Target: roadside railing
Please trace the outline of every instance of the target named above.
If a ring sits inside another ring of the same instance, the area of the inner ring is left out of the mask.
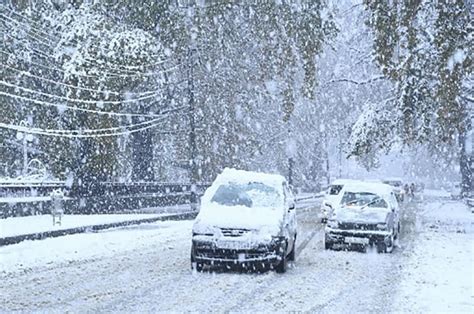
[[[193,187],[187,183],[142,182],[124,183],[107,182],[79,187],[74,186],[70,188],[63,182],[26,182],[22,183],[18,182],[14,184],[6,184],[0,183],[0,218],[51,213],[52,204],[50,195],[53,190],[60,189],[66,193],[63,202],[64,214],[95,214],[133,212],[140,212],[141,210],[159,207],[190,204],[193,192],[199,197],[209,185],[205,184],[198,184]]]

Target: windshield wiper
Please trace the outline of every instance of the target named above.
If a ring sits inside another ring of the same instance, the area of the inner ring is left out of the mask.
[[[373,200],[366,204],[361,207],[361,209],[364,209],[371,205],[376,203],[377,202],[381,200],[380,196],[373,199]]]

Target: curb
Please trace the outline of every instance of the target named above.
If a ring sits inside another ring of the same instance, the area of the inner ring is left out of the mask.
[[[198,212],[185,212],[187,213],[172,214],[151,218],[131,220],[127,221],[112,223],[85,226],[66,229],[47,231],[43,232],[0,238],[0,247],[19,243],[28,240],[42,240],[48,238],[52,238],[82,233],[95,232],[102,230],[133,225],[137,225],[145,223],[151,223],[159,221],[176,220],[176,221],[194,219]]]

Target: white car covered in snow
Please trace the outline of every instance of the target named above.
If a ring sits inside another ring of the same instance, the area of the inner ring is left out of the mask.
[[[352,183],[356,183],[360,181],[349,179],[337,179],[332,182],[327,191],[321,205],[321,221],[326,222],[328,218],[332,215],[333,210],[340,204],[343,193],[343,189],[344,185]]]
[[[261,268],[274,269],[278,272],[286,272],[287,260],[295,260],[295,252],[297,227],[294,198],[283,176],[272,174],[265,174],[232,169],[225,169],[205,192],[202,198],[200,211],[193,226],[191,258],[192,267],[200,271],[206,266],[223,266],[229,268],[236,266],[252,270]]]
[[[392,187],[385,184],[360,182],[356,184],[347,184],[344,188],[341,204],[334,210],[333,214],[328,220],[325,230],[325,248],[328,249],[339,246],[361,246],[366,247],[370,245],[376,246],[378,252],[391,252],[394,246],[394,242],[398,237],[400,229],[399,214],[399,207]]]

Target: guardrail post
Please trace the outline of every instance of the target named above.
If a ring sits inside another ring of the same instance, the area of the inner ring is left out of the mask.
[[[64,195],[63,191],[59,189],[56,189],[51,192],[50,197],[51,195],[52,207],[51,212],[53,219],[53,225],[57,225],[55,224],[61,225],[62,219],[62,215],[64,212],[64,205],[63,203],[64,199]],[[55,220],[58,219],[57,221]]]

